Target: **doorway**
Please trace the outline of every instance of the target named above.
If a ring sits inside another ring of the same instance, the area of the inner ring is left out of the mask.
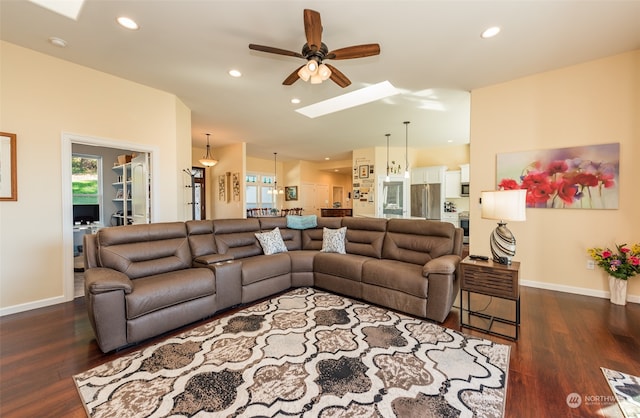
[[[403,218],[408,217],[409,197],[408,191],[409,189],[409,180],[401,176],[391,176],[387,179],[385,176],[379,176],[377,183],[376,217],[383,218]]]
[[[62,219],[64,270],[63,279],[63,294],[66,301],[82,295],[84,286],[75,282],[84,280],[82,273],[84,266],[83,257],[78,257],[83,234],[95,232],[100,227],[117,225],[118,209],[127,217],[129,210],[125,213],[122,206],[133,209],[137,201],[139,209],[135,217],[137,223],[146,223],[151,221],[152,197],[157,193],[151,193],[154,188],[151,173],[151,163],[155,166],[156,162],[152,158],[153,152],[157,153],[157,148],[149,146],[65,133],[62,134]],[[101,183],[95,187],[99,190],[98,221],[83,223],[82,219],[78,220],[74,219],[74,198],[72,165],[73,155],[88,155],[100,161]],[[132,161],[124,160],[124,164],[119,164],[118,156],[135,154],[144,157],[146,168],[142,169],[133,168],[133,173],[142,173],[143,185],[139,188],[147,194],[139,201],[131,198],[126,194],[127,188],[135,189],[133,178],[129,180],[123,173],[127,172],[133,177],[129,167],[135,167]],[[135,221],[132,213],[130,224]],[[141,200],[145,204],[140,207]]]

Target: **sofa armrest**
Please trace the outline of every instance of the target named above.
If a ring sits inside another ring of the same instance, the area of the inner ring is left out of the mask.
[[[118,290],[124,291],[124,293],[129,294],[133,291],[133,284],[127,275],[115,270],[107,268],[92,268],[85,271],[85,289],[88,293],[95,294],[103,293]]]
[[[423,276],[428,277],[430,273],[439,274],[454,274],[461,260],[461,257],[457,255],[444,255],[431,260],[426,263],[423,268]]]

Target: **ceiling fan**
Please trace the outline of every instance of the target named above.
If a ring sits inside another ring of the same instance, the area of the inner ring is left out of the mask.
[[[294,70],[283,82],[284,85],[291,85],[300,78],[316,85],[329,78],[341,87],[346,87],[352,83],[345,75],[333,66],[322,62],[326,59],[336,60],[358,58],[378,55],[380,51],[380,44],[366,44],[347,47],[329,51],[328,47],[322,42],[322,26],[319,12],[305,8],[304,13],[304,28],[307,42],[303,46],[301,53],[286,50],[278,48],[253,44],[249,44],[249,49],[270,53],[306,59],[307,63]]]

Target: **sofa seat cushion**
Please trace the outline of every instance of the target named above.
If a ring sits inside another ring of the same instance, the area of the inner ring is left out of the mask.
[[[360,282],[362,278],[362,268],[365,263],[373,259],[365,256],[350,254],[327,253],[321,252],[314,257],[314,272],[318,273],[322,273],[347,279]]]
[[[279,253],[271,255],[262,255],[244,258],[241,260],[242,264],[242,285],[244,286],[267,279],[291,273],[291,261],[288,253]]]
[[[423,266],[394,260],[386,260],[372,260],[364,264],[362,278],[362,282],[377,286],[400,291],[421,298],[427,298],[428,284],[428,279],[423,276]]]
[[[288,252],[291,260],[291,273],[306,272],[313,272],[313,265],[315,256],[319,253],[319,251],[311,250],[301,250],[297,251]]]
[[[215,278],[213,271],[207,268],[191,268],[140,278],[133,280],[133,291],[125,296],[126,306],[126,316],[128,320],[142,316],[146,314],[202,297],[211,295],[216,293]]]

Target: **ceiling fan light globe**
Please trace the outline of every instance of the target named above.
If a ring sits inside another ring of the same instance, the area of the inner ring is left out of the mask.
[[[327,65],[323,64],[320,64],[318,71],[319,76],[321,77],[323,81],[329,79],[332,73],[330,69]]]
[[[298,70],[298,75],[303,81],[307,82],[311,76],[311,74],[308,70],[306,65],[302,67],[301,67],[299,71]]]
[[[306,66],[305,66],[311,75],[315,75],[317,73],[318,69],[318,63],[314,60],[312,59],[307,62]]]
[[[311,85],[312,84],[320,84],[323,82],[323,78],[319,75],[312,75],[310,78]]]

